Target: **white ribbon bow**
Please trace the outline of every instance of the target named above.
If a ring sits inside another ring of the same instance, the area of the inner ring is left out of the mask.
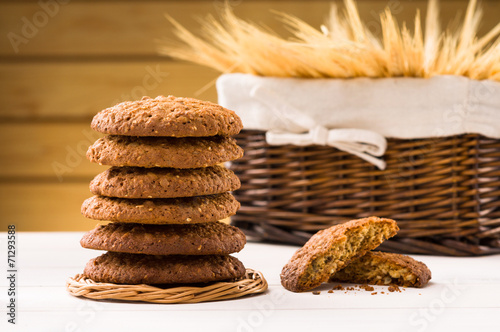
[[[271,90],[256,86],[250,91],[250,95],[269,107],[273,113],[272,119],[273,123],[272,127],[281,129],[270,130],[266,134],[266,140],[269,145],[283,145],[290,144],[302,146],[307,145],[328,145],[357,156],[362,159],[367,161],[382,170],[386,167],[385,160],[376,157],[383,156],[386,150],[387,144],[385,137],[373,131],[362,129],[328,129],[318,124],[309,116],[295,109],[279,98],[278,95]]]

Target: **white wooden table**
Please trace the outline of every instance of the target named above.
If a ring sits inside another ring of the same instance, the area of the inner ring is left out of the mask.
[[[297,294],[286,291],[280,284],[279,279],[281,268],[298,247],[250,243],[237,256],[246,266],[263,272],[270,286],[266,294],[234,300],[196,304],[166,305],[94,301],[70,296],[65,289],[65,279],[81,272],[86,262],[101,253],[81,248],[78,243],[83,233],[17,233],[17,272],[16,325],[7,323],[8,316],[7,241],[5,232],[0,234],[1,267],[3,272],[0,284],[1,313],[0,331],[210,331],[311,331],[315,328],[336,331],[347,327],[351,331],[472,331],[500,331],[500,255],[484,257],[462,258],[419,256],[414,257],[425,262],[432,271],[433,278],[428,286],[422,289],[407,289],[399,293],[388,293],[386,287],[375,287],[376,296],[366,291],[343,291],[327,292],[333,285],[322,286],[320,295],[314,295],[310,292]]]

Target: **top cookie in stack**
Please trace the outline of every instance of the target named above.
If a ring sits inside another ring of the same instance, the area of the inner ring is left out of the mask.
[[[242,121],[234,112],[214,103],[187,98],[157,96],[157,98],[144,97],[138,101],[123,102],[100,112],[94,117],[90,127],[96,131],[106,134],[115,135],[138,136],[187,137],[232,136],[238,134],[242,128]]]
[[[92,219],[115,222],[100,226],[84,235],[81,242],[83,247],[110,252],[88,262],[83,275],[96,281],[131,284],[141,283],[152,284],[206,282],[237,278],[244,275],[245,269],[240,261],[228,255],[242,249],[247,240],[239,229],[217,221],[235,214],[240,205],[228,191],[239,189],[240,182],[233,172],[217,164],[241,158],[243,151],[230,136],[238,133],[242,128],[241,120],[235,113],[216,104],[189,98],[159,96],[154,99],[146,97],[138,101],[124,102],[102,111],[95,116],[91,125],[94,130],[109,135],[96,141],[88,150],[87,156],[90,161],[112,167],[95,177],[89,186],[94,195],[82,204],[82,215]]]

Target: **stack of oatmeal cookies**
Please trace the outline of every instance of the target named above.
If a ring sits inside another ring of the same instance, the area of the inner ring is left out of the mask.
[[[218,221],[235,214],[240,205],[229,192],[239,188],[240,182],[233,172],[219,165],[225,162],[234,160],[243,156],[243,151],[230,136],[237,134],[242,128],[241,120],[234,112],[212,103],[186,98],[160,96],[154,99],[146,97],[138,101],[120,103],[97,114],[92,121],[92,129],[108,135],[94,143],[87,152],[89,161],[112,167],[93,178],[89,188],[94,195],[82,204],[82,214],[88,218],[112,222],[98,226],[84,235],[80,244],[85,248],[108,251],[102,255],[89,261],[84,270],[84,276],[98,282],[125,284],[173,284],[202,283],[239,278],[245,275],[245,268],[239,260],[229,254],[240,251],[246,243],[246,237],[239,229]]]

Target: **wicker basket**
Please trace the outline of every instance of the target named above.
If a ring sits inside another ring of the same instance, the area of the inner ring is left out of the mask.
[[[382,171],[357,157],[331,147],[317,146],[300,147],[291,145],[273,146],[266,144],[264,132],[245,130],[236,138],[245,151],[245,156],[232,163],[231,167],[240,178],[243,187],[234,194],[242,205],[237,215],[232,218],[232,223],[256,239],[293,244],[303,244],[317,231],[347,220],[374,215],[396,219],[401,230],[396,237],[384,243],[380,248],[388,251],[421,254],[464,256],[500,253],[500,140],[487,138],[479,135],[464,135],[442,138],[404,140],[388,138],[388,148],[384,158],[388,164],[386,170]]]

